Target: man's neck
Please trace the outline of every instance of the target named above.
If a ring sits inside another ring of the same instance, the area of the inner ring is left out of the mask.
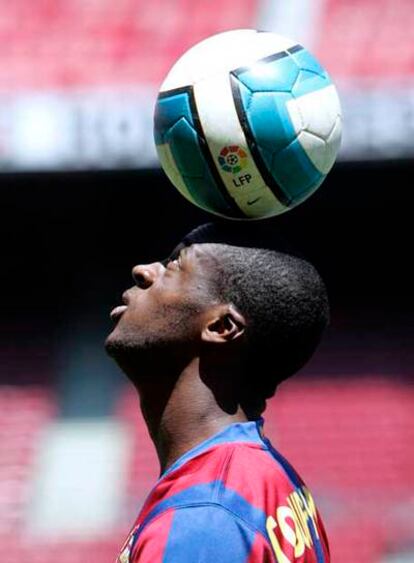
[[[246,422],[248,418],[237,402],[233,400],[229,374],[223,374],[222,382],[227,382],[214,387],[206,382],[206,378],[200,377],[199,361],[196,357],[180,374],[173,382],[157,377],[146,378],[146,383],[139,386],[141,409],[159,458],[161,474],[167,469],[182,455],[197,445],[233,423],[238,422]],[[220,381],[216,374],[215,381]]]

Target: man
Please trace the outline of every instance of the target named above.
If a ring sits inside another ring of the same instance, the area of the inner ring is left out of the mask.
[[[106,343],[106,349],[128,376],[139,393],[141,409],[160,461],[161,475],[148,497],[117,560],[122,563],[257,562],[329,562],[328,544],[322,523],[310,493],[297,473],[264,436],[261,415],[279,383],[297,371],[312,354],[328,321],[328,303],[324,284],[315,269],[306,261],[283,252],[250,246],[217,227],[208,224],[190,233],[167,261],[133,267],[134,286],[123,294],[123,304],[112,311],[111,316],[116,324]]]

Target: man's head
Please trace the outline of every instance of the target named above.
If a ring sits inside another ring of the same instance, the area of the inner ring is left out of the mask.
[[[138,266],[133,269],[135,285],[123,295],[125,307],[115,310],[114,316],[117,323],[106,344],[108,352],[125,368],[125,362],[172,362],[179,358],[189,359],[198,356],[207,360],[213,356],[237,367],[240,385],[257,404],[272,396],[278,383],[296,372],[311,356],[328,321],[328,302],[325,287],[315,268],[306,261],[284,252],[251,246],[235,241],[203,235],[199,236],[187,236],[167,261]]]

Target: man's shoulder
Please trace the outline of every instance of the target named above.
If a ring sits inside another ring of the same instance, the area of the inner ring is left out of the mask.
[[[260,522],[260,528],[263,524],[263,514],[290,494],[294,487],[282,465],[274,457],[268,447],[264,444],[232,442],[213,447],[190,460],[176,471],[169,474],[163,485],[170,500],[165,502],[165,506],[184,507],[206,505],[219,505],[236,516],[255,526]]]
[[[295,485],[302,482],[295,472],[291,475],[274,454],[275,450],[265,445],[261,447],[254,446],[250,447],[245,444],[234,444],[228,458],[227,464],[224,470],[220,481],[221,487],[219,496],[221,504],[232,508],[237,507],[239,511],[244,508],[250,519],[262,521],[262,514],[267,514],[276,506],[282,504],[295,488]],[[293,474],[299,480],[296,484],[292,480]]]
[[[289,496],[303,483],[291,467],[273,447],[269,441],[261,435],[254,435],[252,440],[238,439],[238,434],[234,440],[222,440],[186,454],[164,474],[151,493],[139,517],[140,522],[146,522],[167,510],[193,506],[220,506],[252,526],[263,529],[265,516],[274,512],[275,506],[287,505]]]
[[[303,530],[303,549],[322,549],[320,539],[326,543],[323,527],[311,496],[298,475],[286,460],[265,439],[262,443],[222,443],[202,451],[165,475],[154,489],[146,508],[141,515],[136,529],[141,538],[137,545],[137,553],[145,545],[152,545],[152,538],[164,536],[168,539],[168,544],[181,553],[188,541],[189,550],[194,549],[195,538],[203,550],[212,548],[224,530],[235,546],[248,537],[248,553],[259,553],[258,560],[273,560],[269,550],[281,550],[295,530]],[[219,556],[215,551],[211,560]],[[295,528],[290,527],[295,521]]]
[[[150,562],[161,555],[163,561],[180,563],[198,560],[209,561],[230,561],[234,563],[244,563],[248,560],[273,561],[271,546],[263,530],[259,530],[219,504],[207,504],[195,504],[171,508],[161,513],[142,529],[136,528],[130,537],[124,549],[126,554],[125,561],[142,562]]]

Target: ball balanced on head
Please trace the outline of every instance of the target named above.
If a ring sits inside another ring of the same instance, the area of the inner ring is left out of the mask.
[[[341,137],[341,111],[336,89],[326,71],[308,51],[291,40],[272,33],[249,30],[234,30],[212,36],[189,49],[173,66],[161,87],[155,109],[154,130],[156,146],[162,167],[173,184],[191,202],[207,211],[227,218],[256,219],[278,215],[294,207],[306,199],[320,186],[336,159]]]

